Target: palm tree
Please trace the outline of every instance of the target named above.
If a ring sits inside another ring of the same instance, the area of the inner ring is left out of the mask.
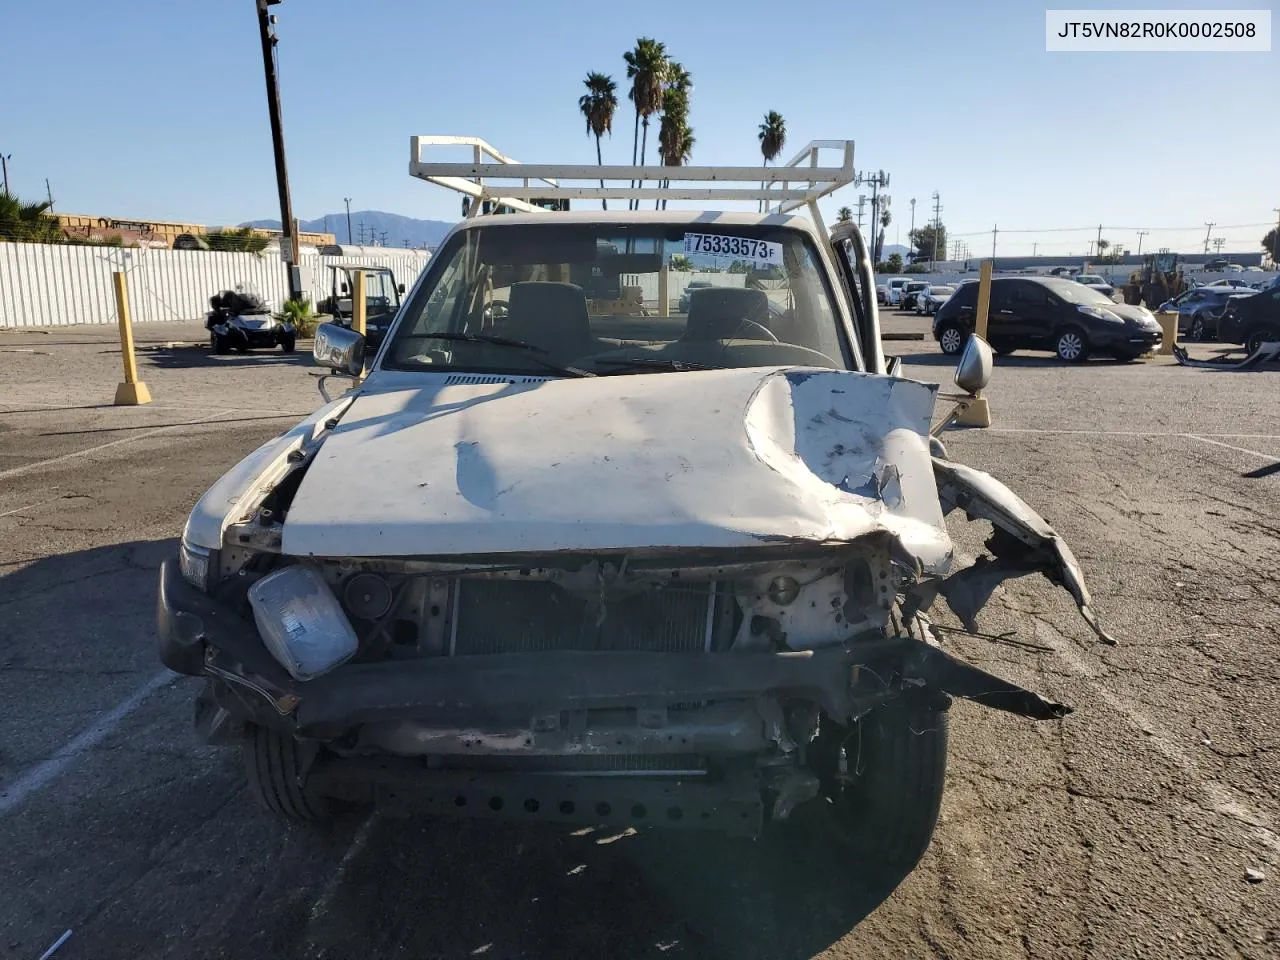
[[[759,125],[758,137],[765,167],[780,154],[785,145],[786,134],[785,121],[781,114],[775,111],[770,111],[765,115],[763,123]],[[762,198],[760,208],[764,209],[765,202]],[[762,180],[762,192],[766,186],[766,182]]]
[[[632,87],[628,94],[636,110],[636,120],[633,141],[633,165],[637,165],[637,145],[639,150],[638,166],[643,166],[647,143],[647,133],[650,116],[661,108],[668,62],[664,44],[650,38],[639,38],[633,50],[625,53],[624,58],[627,65],[627,77],[632,80]],[[633,200],[633,207],[638,209],[638,202]],[[643,137],[639,131],[643,124]]]
[[[853,212],[849,206],[842,206],[838,211],[838,222],[850,222],[853,218]]]
[[[879,218],[881,228],[879,237],[876,247],[874,261],[879,262],[883,250],[886,234],[887,227],[892,219],[890,210],[888,208],[890,199],[887,195],[881,202],[883,205]]]
[[[597,72],[589,72],[584,82],[588,92],[579,99],[579,107],[585,119],[588,135],[594,135],[596,143],[598,165],[602,166],[601,138],[604,133],[611,134],[613,116],[617,106],[616,87],[615,81],[608,75]],[[607,200],[602,200],[603,208],[607,211]],[[604,179],[600,183],[604,189]]]
[[[64,239],[59,220],[46,212],[53,206],[49,201],[24,203],[12,194],[0,189],[0,241],[7,240],[22,242],[56,243]]]
[[[688,123],[688,87],[682,84],[673,84],[664,91],[662,120],[659,129],[659,155],[664,166],[673,167],[681,166],[690,156],[694,139]],[[655,203],[655,209],[666,206],[664,200]],[[669,177],[663,183],[669,185]]]

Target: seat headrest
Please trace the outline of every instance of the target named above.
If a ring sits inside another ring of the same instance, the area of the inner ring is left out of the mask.
[[[687,325],[683,340],[717,340],[731,338],[742,331],[743,321],[752,321],[768,328],[769,319],[768,300],[765,291],[743,288],[711,287],[690,290]]]
[[[557,282],[530,281],[511,284],[508,302],[508,314],[502,328],[508,336],[538,345],[551,353],[562,356],[579,351],[590,344],[591,334],[587,299],[582,288],[574,284]]]

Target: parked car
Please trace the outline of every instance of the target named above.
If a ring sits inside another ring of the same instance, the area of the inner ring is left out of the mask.
[[[902,287],[900,295],[899,309],[903,311],[909,311],[914,310],[918,294],[929,286],[928,281],[911,280]]]
[[[1160,306],[1160,311],[1176,310],[1179,316],[1178,329],[1180,334],[1185,334],[1188,340],[1201,341],[1217,339],[1219,320],[1231,296],[1248,295],[1253,292],[1248,287],[1207,285],[1187,291],[1174,300]]]
[[[888,304],[892,306],[899,306],[903,287],[912,280],[908,277],[895,277],[889,279],[886,283],[886,299]]]
[[[1085,274],[1081,273],[1074,277],[1075,281],[1090,287],[1094,289],[1108,298],[1113,298],[1115,291],[1114,286],[1107,281],[1104,277],[1094,274]]]
[[[1224,258],[1216,258],[1205,262],[1201,269],[1203,272],[1222,272],[1230,263]]]
[[[1046,521],[995,478],[948,459],[933,427],[936,387],[889,374],[870,289],[855,306],[853,279],[871,274],[865,246],[850,239],[852,223],[825,234],[801,216],[694,211],[474,215],[454,225],[407,298],[366,376],[221,477],[193,507],[176,557],[162,565],[157,619],[160,660],[174,671],[201,679],[194,717],[204,741],[240,747],[250,792],[268,810],[296,822],[334,814],[334,801],[389,804],[429,814],[613,825],[694,826],[752,834],[786,830],[786,819],[824,811],[817,822],[853,837],[867,870],[908,872],[930,844],[944,785],[951,695],[1038,720],[1060,718],[1071,710],[941,651],[921,617],[938,596],[954,603],[968,629],[999,580],[1039,572],[1071,593],[1084,619],[1107,640],[1094,616],[1078,562]],[[582,287],[547,276],[607,272],[599,238],[645,251],[626,255],[625,274],[654,280],[692,238],[762,262],[798,264],[767,291],[745,288],[696,288],[686,317],[594,314]],[[324,323],[313,350],[317,363],[350,378],[366,373],[364,340],[355,330]],[[999,559],[971,568],[961,562],[944,518],[952,513],[996,526],[988,545]],[[970,396],[990,375],[990,353],[975,337],[957,365],[956,384]],[[787,295],[792,309],[770,315],[766,300]],[[508,305],[500,321],[488,306],[500,298]]]
[[[996,353],[1007,354],[1019,349],[1050,350],[1065,362],[1082,362],[1094,353],[1104,353],[1123,360],[1132,360],[1161,344],[1161,330],[1150,311],[1142,307],[1118,304],[1088,286],[1060,278],[1042,277],[1034,278],[996,278],[992,280],[987,337]],[[959,354],[973,329],[978,287],[971,284],[960,287],[936,313],[932,333],[945,354]]]
[[[678,312],[684,314],[688,312],[692,295],[697,290],[710,288],[714,285],[708,281],[701,281],[695,280],[690,282],[682,293],[678,303]]]
[[[930,284],[916,295],[915,306],[915,312],[919,315],[933,315],[944,302],[954,293],[957,288],[951,285],[938,285]]]
[[[884,283],[880,283],[876,285],[877,304],[884,305],[888,303],[888,286]]]
[[[256,348],[278,346],[287,354],[295,350],[296,331],[292,323],[273,314],[265,301],[253,290],[243,286],[236,290],[224,290],[210,298],[211,309],[206,315],[206,327],[210,335],[210,353],[222,354],[231,350],[244,351]]]
[[[1245,296],[1230,296],[1219,322],[1218,338],[1221,342],[1243,344],[1251,355],[1263,342],[1280,342],[1280,286],[1274,286],[1267,290]]]

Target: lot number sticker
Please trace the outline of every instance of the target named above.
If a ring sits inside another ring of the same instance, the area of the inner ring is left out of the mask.
[[[732,257],[750,261],[762,265],[782,265],[782,244],[748,238],[722,235],[693,233],[684,235],[684,253],[689,254],[697,254]]]

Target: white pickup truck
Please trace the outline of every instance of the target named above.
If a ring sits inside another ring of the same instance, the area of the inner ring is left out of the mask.
[[[819,183],[797,213],[763,189],[767,212],[541,212],[468,216],[454,228],[406,299],[376,356],[354,330],[321,325],[313,351],[320,366],[352,379],[352,388],[233,467],[196,503],[183,531],[180,554],[161,571],[158,635],[162,662],[201,681],[196,725],[207,741],[241,746],[250,789],[270,811],[303,822],[331,816],[336,802],[375,803],[438,815],[715,828],[748,835],[824,808],[876,866],[908,872],[929,844],[943,794],[949,703],[956,696],[1036,720],[1060,719],[1071,710],[962,661],[936,643],[925,613],[940,596],[969,629],[998,581],[1040,572],[1065,588],[1101,638],[1077,561],[1050,526],[995,478],[949,460],[937,434],[991,375],[991,351],[975,336],[956,370],[957,397],[902,376],[882,355],[871,259],[855,224],[823,228],[816,199],[852,178],[852,143],[841,166],[811,165],[805,152],[794,180]],[[530,166],[522,176],[552,178],[590,200],[714,195],[705,180],[754,182],[758,168],[680,168],[704,187],[628,188],[652,169]],[[744,286],[697,288],[682,314],[657,295],[658,310],[625,312],[576,283],[608,291],[617,277],[657,294],[675,261],[743,264]],[[415,173],[513,205],[523,197],[487,183],[503,166],[421,161],[415,139]],[[952,513],[993,524],[988,559],[962,566],[943,518]]]

